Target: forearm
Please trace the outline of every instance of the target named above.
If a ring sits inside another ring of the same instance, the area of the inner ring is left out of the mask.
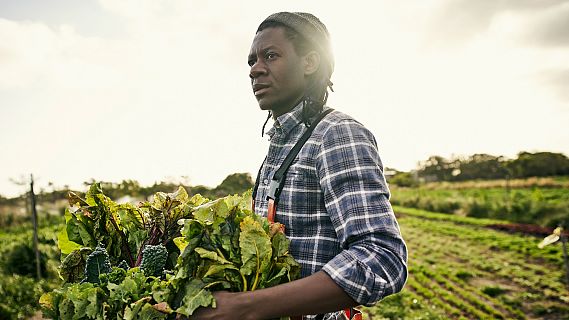
[[[276,318],[283,316],[294,316],[325,313],[339,310],[357,305],[325,272],[321,271],[308,277],[274,287],[248,292],[233,293],[225,292],[217,292],[213,294],[216,300],[216,308],[200,308],[189,318],[193,320],[219,320],[223,319],[258,320]]]
[[[324,272],[320,271],[308,277],[295,281],[274,287],[255,291],[247,293],[243,298],[250,310],[254,310],[255,315],[254,319],[266,319],[275,318],[281,316],[292,316],[325,313],[340,310],[347,307],[352,307],[358,304],[350,297]]]

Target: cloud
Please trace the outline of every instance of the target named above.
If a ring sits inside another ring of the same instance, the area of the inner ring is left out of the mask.
[[[565,69],[559,70],[549,70],[540,72],[536,76],[539,82],[546,86],[547,88],[551,90],[556,94],[563,100],[569,103],[569,91],[566,89],[569,88],[569,68]]]
[[[117,65],[121,65],[120,42],[94,37],[86,37],[78,34],[74,28],[68,25],[61,25],[57,28],[38,22],[18,22],[0,19],[0,37],[4,40],[0,44],[0,75],[0,89],[15,89],[34,88],[38,86],[52,88],[74,88],[79,87],[92,89],[103,88],[109,88],[124,81],[116,70]]]
[[[557,6],[551,7],[535,15],[533,15],[528,24],[527,30],[523,36],[523,40],[527,43],[532,45],[548,47],[556,47],[569,46],[569,2]]]
[[[467,0],[449,0],[442,3],[432,16],[428,36],[428,41],[432,41],[436,45],[462,45],[475,37],[491,30],[494,24],[499,23],[504,17],[515,24],[503,30],[506,37],[514,38],[526,43],[550,46],[565,45],[569,44],[569,3],[564,0],[544,0],[540,1],[526,0],[479,0],[475,1]]]

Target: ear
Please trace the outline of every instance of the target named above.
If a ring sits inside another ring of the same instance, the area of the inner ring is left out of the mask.
[[[313,74],[319,69],[320,59],[320,55],[315,51],[310,51],[303,57],[304,71],[305,76],[309,76]]]

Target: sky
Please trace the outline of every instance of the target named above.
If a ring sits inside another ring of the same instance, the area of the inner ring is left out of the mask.
[[[157,181],[182,181],[195,185],[217,186],[228,174],[243,172],[256,173],[268,148],[267,136],[261,138],[261,128],[267,114],[260,110],[252,93],[248,76],[247,56],[257,26],[269,14],[280,11],[304,11],[314,13],[329,27],[337,66],[332,77],[335,92],[330,95],[328,105],[350,115],[368,127],[376,137],[383,165],[400,170],[409,171],[433,154],[448,158],[483,153],[514,158],[520,151],[569,153],[569,0],[515,0],[304,1],[81,0],[0,0],[0,196],[14,196],[23,192],[25,187],[14,183],[34,175],[37,189],[66,186],[82,190],[84,180],[119,181],[132,178],[147,186]]]

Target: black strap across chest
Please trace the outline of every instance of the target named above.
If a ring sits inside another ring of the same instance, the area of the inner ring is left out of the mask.
[[[326,115],[333,111],[331,107],[320,113],[318,115],[290,151],[281,165],[272,178],[269,186],[269,190],[267,196],[267,200],[271,199],[277,204],[281,193],[285,183],[286,174],[289,168],[301,149],[309,138],[317,125]],[[261,169],[259,169],[252,195],[254,200],[256,197],[257,191],[259,186]]]

